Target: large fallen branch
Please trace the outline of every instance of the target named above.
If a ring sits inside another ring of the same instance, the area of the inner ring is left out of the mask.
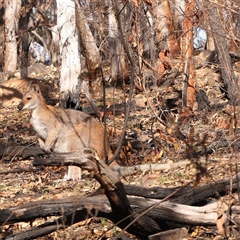
[[[42,150],[41,150],[39,146],[35,145],[31,146],[4,146],[4,144],[0,145],[0,155],[1,159],[5,160],[9,160],[13,157],[20,156],[23,158],[26,158],[31,156],[47,154]]]
[[[77,222],[84,220],[93,216],[101,217],[105,217],[115,222],[116,218],[112,211],[109,203],[107,197],[103,195],[98,195],[100,196],[88,197],[79,199],[74,197],[58,200],[45,200],[26,204],[16,207],[4,210],[0,210],[0,224],[8,224],[23,221],[30,221],[39,218],[49,216],[65,216],[55,220],[44,224],[35,228],[20,233],[16,233],[10,237],[21,236],[16,239],[23,239],[24,235],[29,236],[30,233],[35,235],[30,236],[38,237],[42,236],[59,229],[65,228]],[[143,198],[129,197],[130,204],[135,211],[140,213],[154,205],[156,206],[145,214],[149,217],[153,219],[161,225],[162,222],[166,226],[168,222],[181,224],[183,225],[190,225],[195,226],[199,225],[206,226],[214,226],[218,217],[217,212],[217,201],[214,202],[202,207],[196,207],[168,202],[162,202],[159,200],[148,199]],[[234,220],[235,223],[240,225],[240,206],[231,206],[231,214],[229,217]]]
[[[69,154],[56,154],[51,158],[35,158],[34,164],[35,166],[44,165],[63,165],[67,166],[72,165],[77,166],[89,171],[93,176],[101,185],[101,187],[105,190],[105,194],[109,201],[114,217],[114,221],[120,228],[124,228],[130,224],[135,218],[136,214],[134,215],[125,192],[123,185],[120,181],[117,175],[102,161],[98,161],[91,150],[85,149],[82,153],[78,152]],[[138,218],[137,221],[128,228],[128,232],[140,237],[145,237],[151,234],[161,231],[160,227],[155,221],[145,215]]]
[[[80,217],[78,221],[84,220],[93,216],[104,217],[108,216],[111,220],[116,221],[116,218],[111,210],[110,203],[105,195],[97,195],[99,196],[79,198],[73,197],[64,199],[52,200],[44,200],[25,204],[12,208],[0,210],[0,224],[11,224],[23,221],[31,221],[37,218],[43,218],[49,216],[59,216],[71,214],[75,214],[77,210],[80,211],[84,210],[85,214]],[[160,200],[131,197],[129,197],[130,204],[133,209],[141,212],[154,205],[156,206],[145,214],[154,219],[158,222],[163,221],[168,221],[186,225],[190,225],[195,226],[200,225],[207,226],[216,224],[217,215],[216,211],[217,207],[217,200],[202,207],[191,206],[169,202],[161,202]],[[240,206],[233,206],[231,208],[231,218],[234,219],[234,222],[240,224]]]
[[[57,200],[49,200],[34,202],[7,209],[0,210],[0,224],[10,224],[22,221],[30,221],[39,218],[50,216],[60,216],[57,220],[51,222],[47,222],[37,227],[23,232],[19,232],[9,236],[9,239],[30,239],[43,236],[59,229],[68,227],[72,224],[93,216],[101,217],[105,217],[111,220],[123,229],[134,221],[136,221],[125,230],[137,236],[145,238],[151,234],[161,231],[162,227],[168,228],[168,223],[182,225],[215,225],[219,216],[217,202],[212,203],[202,207],[195,207],[179,204],[179,202],[191,204],[216,194],[219,192],[224,193],[230,188],[229,184],[230,180],[226,179],[219,182],[195,189],[189,187],[183,188],[173,188],[165,191],[161,188],[152,188],[148,191],[145,191],[145,197],[158,197],[163,198],[170,194],[173,202],[162,202],[161,200],[131,197],[127,198],[124,188],[115,173],[103,162],[96,159],[90,150],[85,150],[81,156],[79,153],[69,154],[56,154],[47,159],[39,158],[35,158],[34,165],[74,165],[86,169],[91,172],[105,190],[106,197],[102,195],[84,198],[72,197],[72,198]],[[228,218],[233,219],[234,223],[240,225],[239,213],[240,211],[239,207],[230,204],[227,206],[229,214]],[[141,196],[143,188],[126,186],[128,194]],[[239,178],[239,174],[233,178],[233,189],[236,189],[236,182]]]
[[[239,181],[240,177],[240,173],[235,175],[231,178],[226,178],[222,180],[210,183],[206,185],[195,188],[189,187],[181,187],[169,188],[155,187],[147,188],[139,186],[133,185],[124,185],[125,190],[128,195],[138,196],[148,198],[157,199],[161,199],[165,198],[171,194],[174,194],[168,198],[171,202],[184,204],[187,205],[191,205],[196,204],[210,197],[214,197],[219,198],[219,195],[224,195],[230,191],[234,191],[238,190],[238,186],[237,182]]]
[[[167,164],[148,164],[138,165],[126,167],[126,166],[122,167],[117,165],[112,167],[112,170],[122,176],[126,175],[130,175],[135,172],[156,171],[158,171],[170,169],[174,169],[188,165],[191,162],[188,160],[182,160],[184,161],[179,161],[175,163]],[[1,146],[0,144],[0,157],[4,160],[9,160],[14,157],[19,156],[20,156],[24,159],[33,156],[36,158],[41,155],[48,155],[47,153],[40,149],[41,148],[37,145],[27,146]],[[22,171],[31,171],[26,169],[22,169]],[[5,172],[0,172],[0,174],[5,174]],[[17,170],[12,170],[15,171]]]

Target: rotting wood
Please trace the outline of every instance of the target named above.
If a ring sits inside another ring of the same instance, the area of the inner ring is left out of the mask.
[[[106,195],[110,203],[112,211],[115,216],[115,221],[119,223],[116,225],[122,228],[127,226],[136,218],[138,214],[133,214],[132,208],[131,208],[123,186],[118,177],[103,161],[99,161],[94,157],[94,152],[89,149],[83,149],[83,152],[78,152],[65,154],[53,154],[54,157],[42,159],[36,157],[34,163],[35,166],[44,165],[52,165],[77,166],[82,168],[91,172],[93,176],[100,184],[105,191],[105,195]],[[154,220],[150,218],[146,215],[145,215],[138,218],[137,221],[128,228],[128,232],[129,232],[139,237],[145,237],[151,234],[161,231],[160,227]]]

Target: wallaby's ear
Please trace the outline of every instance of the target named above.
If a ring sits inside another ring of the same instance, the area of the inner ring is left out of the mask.
[[[41,92],[38,84],[37,84],[33,82],[31,85],[31,87],[33,90],[34,91],[38,94],[42,93]]]
[[[26,92],[29,92],[32,86],[33,81],[30,81],[28,84]]]
[[[32,90],[37,93],[41,93],[41,91],[38,84],[36,82],[32,81],[31,81],[28,83],[27,92],[31,90]]]
[[[42,93],[41,92],[39,86],[36,82],[32,81],[30,81],[27,88],[27,92],[31,90],[32,90],[38,94]]]

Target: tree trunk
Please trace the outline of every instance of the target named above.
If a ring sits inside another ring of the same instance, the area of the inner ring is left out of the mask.
[[[208,8],[208,15],[213,36],[220,63],[220,67],[222,76],[222,78],[227,89],[227,95],[231,101],[235,101],[238,99],[239,91],[239,87],[236,76],[235,75],[233,70],[229,53],[228,45],[226,39],[222,26],[223,26],[220,15],[221,10],[217,8],[215,4],[211,4]]]
[[[225,12],[224,17],[226,20],[224,26],[224,30],[228,37],[228,43],[229,51],[232,52],[239,52],[239,37],[238,39],[239,33],[239,16],[240,12],[239,7],[235,2],[227,1],[226,2],[221,1],[221,3],[226,4]],[[238,3],[239,5],[239,1],[237,1]],[[226,14],[226,18],[225,18],[225,14]]]
[[[153,33],[154,29],[154,19],[152,13],[151,15],[151,11],[147,10],[145,14],[143,12],[139,19],[141,27],[141,31],[143,44],[143,58],[147,58],[149,59],[152,66],[156,67],[155,65],[157,58],[157,49],[155,45],[155,37]],[[141,11],[144,11],[144,7],[142,7]],[[142,16],[143,14],[143,18]]]
[[[207,9],[209,8],[205,5],[207,5],[204,1],[205,4],[203,5],[204,9],[204,24],[206,31],[207,38],[206,39],[206,49],[212,51],[216,50],[215,49],[215,46],[212,32],[211,31],[210,23]]]
[[[171,54],[169,55],[173,57],[180,54],[180,48],[179,43],[177,40],[177,39],[176,35],[174,31],[173,18],[170,8],[169,1],[167,0],[162,1],[163,11],[165,15],[166,26],[167,26],[169,32],[168,33],[167,40],[166,38],[167,44],[167,48]]]
[[[180,53],[180,49],[179,44],[177,41],[176,35],[174,31],[173,19],[169,3],[169,1],[165,0],[163,1],[156,1],[156,3],[153,7],[153,15],[155,20],[156,36],[156,41],[158,45],[158,49],[161,50],[169,50],[171,55],[174,56],[179,54]]]
[[[3,82],[3,70],[4,50],[3,46],[4,42],[4,18],[3,20],[4,13],[4,9],[2,5],[3,3],[4,2],[0,3],[0,84],[4,83]]]
[[[8,77],[8,74],[14,71],[16,71],[17,67],[17,59],[18,61],[17,54],[17,42],[16,35],[18,31],[18,27],[17,25],[19,17],[19,13],[21,5],[21,0],[12,1],[10,0],[5,0],[4,6],[5,4],[4,25],[4,33],[5,37],[4,46],[4,67],[5,81]]]
[[[81,70],[80,59],[80,54],[79,39],[78,30],[76,26],[75,7],[75,3],[70,0],[57,0],[57,23],[60,36],[59,42],[60,48],[60,54],[62,58],[60,78],[60,106],[64,108],[73,108],[78,109],[80,106],[80,78],[79,78]],[[81,172],[80,168],[70,166],[68,169],[66,178],[75,180],[80,178],[78,177],[81,176]]]
[[[159,50],[163,50],[167,48],[166,38],[169,33],[169,30],[167,24],[167,19],[164,14],[165,14],[163,9],[164,3],[160,1],[155,1],[155,3],[153,6],[153,13],[155,25],[156,43],[158,47]]]
[[[113,8],[112,4],[112,1],[110,0],[109,4],[111,7],[109,11],[108,20],[109,42],[108,40],[109,48],[110,69],[111,73],[111,84],[117,86],[121,87],[123,86],[125,81],[129,78],[128,71],[126,67],[126,63],[124,57],[124,51],[123,46],[119,37],[119,33],[117,21]]]
[[[19,31],[21,34],[21,45],[20,58],[21,68],[20,66],[21,72],[21,78],[26,78],[28,75],[28,51],[29,47],[28,34],[28,25],[30,14],[31,9],[31,5],[26,3],[25,4],[25,12],[22,12],[21,15],[19,22]]]
[[[50,45],[50,51],[49,51],[51,55],[51,61],[54,66],[59,67],[61,64],[60,56],[59,51],[60,51],[59,46],[59,41],[60,43],[59,36],[60,38],[59,33],[57,28],[59,27],[56,25],[55,25],[50,28],[51,30],[52,37]]]
[[[79,102],[80,88],[80,81],[79,77],[81,69],[80,60],[80,52],[78,31],[76,27],[75,9],[75,5],[73,1],[69,0],[57,0],[57,7],[58,10],[57,15],[57,23],[60,36],[59,42],[60,48],[60,54],[62,58],[60,78],[60,94],[61,92],[60,101],[61,101],[60,105],[65,108],[73,108],[78,109],[80,104]]]
[[[100,54],[98,49],[93,35],[87,22],[87,18],[86,18],[82,9],[79,3],[75,0],[76,10],[76,21],[84,51],[85,54],[88,71],[89,81],[90,92],[95,95],[97,96],[101,96],[102,94],[102,87],[101,68],[101,63],[102,65]]]
[[[194,5],[194,0],[190,0],[186,2],[185,12],[185,16],[186,16],[183,21],[183,31],[185,34],[183,38],[182,50],[184,58],[185,58],[185,75],[188,76],[186,80],[187,82],[188,83],[183,85],[187,88],[182,90],[185,94],[185,91],[187,95],[183,94],[183,107],[189,106],[193,110],[193,106],[195,97],[195,84],[194,80],[193,61],[193,55],[192,57],[193,51],[193,34],[192,29],[193,31],[193,26],[192,21],[193,23]]]

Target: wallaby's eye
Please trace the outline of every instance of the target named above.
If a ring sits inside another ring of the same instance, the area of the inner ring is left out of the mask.
[[[31,97],[27,97],[27,100],[30,101],[31,99]]]

